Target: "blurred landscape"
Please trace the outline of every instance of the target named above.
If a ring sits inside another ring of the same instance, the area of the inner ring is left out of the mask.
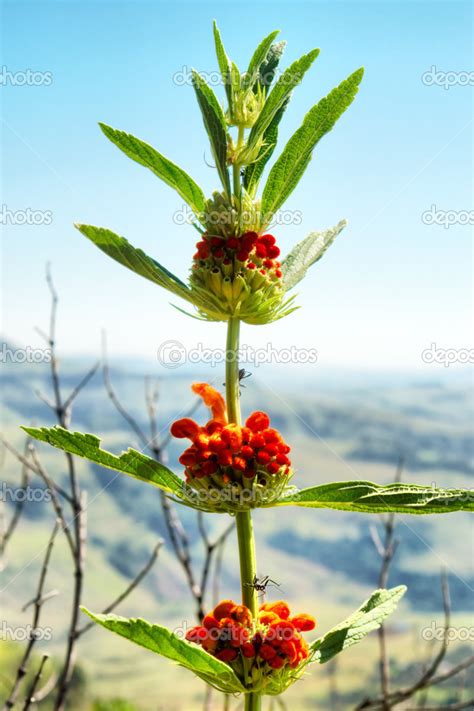
[[[470,372],[434,370],[428,375],[324,372],[316,364],[311,370],[266,365],[253,370],[241,392],[244,413],[263,407],[291,445],[298,486],[348,479],[368,479],[380,483],[393,482],[400,457],[404,460],[403,478],[414,483],[473,488],[473,393]],[[158,539],[166,540],[152,571],[116,612],[128,616],[138,616],[173,628],[194,619],[195,610],[186,582],[167,539],[158,489],[77,460],[82,483],[88,493],[88,545],[84,605],[98,612],[117,596],[145,563]],[[372,541],[371,528],[379,523],[376,517],[332,511],[286,508],[255,512],[260,575],[268,574],[281,585],[281,590],[268,588],[269,599],[285,596],[294,609],[315,614],[321,634],[353,611],[377,585],[380,560]],[[397,534],[400,542],[388,583],[408,585],[408,594],[387,625],[394,684],[408,684],[434,655],[439,645],[426,630],[443,626],[440,570],[445,567],[449,576],[453,628],[471,630],[469,639],[455,639],[449,646],[447,666],[472,653],[474,567],[472,526],[466,513],[443,516],[397,518]],[[203,708],[203,688],[191,674],[102,630],[94,629],[81,639],[71,708],[98,711],[185,711]],[[353,709],[366,695],[378,693],[378,638],[374,635],[344,654],[338,663],[314,668],[284,696],[289,709]],[[51,503],[29,503],[5,554],[2,576],[2,618],[12,627],[28,624],[32,609],[22,612],[23,605],[34,595],[43,552],[53,521]],[[111,359],[111,381],[122,402],[145,430],[144,375],[159,377],[159,423],[165,436],[171,421],[187,412],[194,402],[189,386],[192,380],[209,379],[219,388],[223,380],[221,369],[167,370],[155,364]],[[49,365],[6,362],[2,363],[2,431],[19,450],[24,443],[19,424],[54,424],[51,414],[34,392],[50,393]],[[129,446],[142,448],[106,395],[100,369],[77,400],[71,428],[100,435],[106,448],[116,453]],[[59,595],[44,605],[42,624],[53,629],[52,639],[37,644],[37,654],[48,652],[55,661],[64,649],[71,582],[68,550],[60,536],[51,561],[48,589],[58,589]],[[231,535],[226,546],[219,589],[211,585],[206,603],[209,608],[215,596],[239,598],[239,579],[235,537]],[[0,701],[8,690],[23,646],[5,638],[0,649]],[[459,684],[472,688],[474,677],[472,672],[429,690],[430,704],[448,704],[459,699]],[[71,390],[93,362],[69,358],[61,362],[65,392]],[[62,453],[40,446],[41,461],[60,483],[65,476]],[[179,511],[190,537],[193,559],[202,559],[195,512]],[[20,466],[10,454],[4,453],[1,479],[10,487],[19,486]],[[215,516],[205,519],[211,534],[225,529],[227,517]],[[179,441],[167,450],[169,464],[178,472]],[[11,517],[12,504],[7,500],[2,503],[4,519]],[[195,416],[203,422],[208,415],[201,406]],[[215,694],[215,709],[223,707]]]

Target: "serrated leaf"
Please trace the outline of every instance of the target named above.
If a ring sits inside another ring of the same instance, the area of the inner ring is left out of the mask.
[[[221,75],[224,85],[230,110],[232,110],[232,92],[230,76],[231,64],[224,47],[219,30],[215,21],[213,23],[213,29],[216,54]]]
[[[181,168],[161,154],[148,144],[132,135],[120,130],[115,129],[102,123],[98,124],[107,138],[128,156],[138,163],[148,168],[158,177],[177,191],[182,198],[191,208],[198,218],[205,211],[205,197],[201,189],[193,179]]]
[[[388,590],[384,589],[376,590],[370,597],[357,611],[318,640],[313,643],[310,648],[313,655],[311,661],[321,664],[325,663],[341,652],[359,642],[369,633],[379,628],[385,619],[395,610],[399,601],[406,591],[406,586],[399,586]]]
[[[323,508],[366,513],[390,513],[418,514],[449,513],[455,511],[474,511],[474,493],[468,489],[445,489],[406,483],[396,483],[385,486],[362,480],[329,483],[300,490],[278,500],[275,505],[295,505],[314,508]]]
[[[266,37],[262,41],[258,46],[251,59],[245,76],[243,82],[243,87],[248,87],[253,86],[259,75],[260,69],[262,64],[266,59],[274,40],[279,33],[279,29],[271,33]]]
[[[290,65],[278,80],[269,95],[248,137],[248,144],[249,150],[256,145],[258,140],[265,132],[270,125],[275,115],[280,108],[286,101],[294,88],[300,83],[306,72],[319,54],[319,49],[314,49]]]
[[[265,61],[261,65],[259,75],[259,85],[266,90],[270,87],[274,79],[275,73],[286,46],[286,41],[283,40],[273,44],[270,48]]]
[[[334,227],[324,231],[310,233],[306,238],[296,245],[292,251],[285,257],[281,264],[283,286],[287,291],[294,287],[297,283],[303,279],[309,267],[319,260],[327,249],[348,223],[343,219]]]
[[[308,112],[300,128],[295,132],[286,145],[282,153],[271,170],[262,195],[262,213],[269,216],[268,221],[283,204],[297,185],[312,157],[312,153],[319,140],[332,129],[338,119],[350,105],[354,99],[363,76],[363,69],[359,69],[351,75],[332,91]]]
[[[39,428],[25,427],[21,428],[33,438],[47,443],[73,455],[81,457],[101,466],[118,472],[125,473],[137,479],[154,485],[166,492],[180,496],[183,490],[183,481],[175,474],[162,464],[142,453],[130,448],[118,456],[114,455],[100,447],[100,439],[94,435],[70,431],[58,426],[50,428],[43,427]]]
[[[190,289],[180,280],[159,263],[140,249],[134,247],[124,238],[107,229],[90,225],[76,224],[76,228],[106,254],[116,261],[143,277],[157,284],[192,303],[193,299]]]
[[[107,629],[153,652],[169,659],[188,669],[225,693],[241,693],[245,690],[232,668],[197,646],[182,639],[168,629],[158,625],[149,623],[142,619],[129,619],[113,615],[95,614],[83,607],[82,609],[93,621]]]
[[[277,112],[268,128],[266,130],[263,137],[263,146],[260,157],[245,168],[243,180],[243,186],[251,195],[255,195],[257,187],[265,166],[271,157],[277,144],[278,136],[278,130],[279,124],[289,102],[288,98]]]
[[[229,174],[227,166],[227,132],[226,121],[221,107],[214,93],[201,76],[197,72],[193,70],[192,75],[192,79],[197,98],[202,114],[204,123],[210,142],[212,151],[216,165],[223,187],[229,197],[231,193]]]

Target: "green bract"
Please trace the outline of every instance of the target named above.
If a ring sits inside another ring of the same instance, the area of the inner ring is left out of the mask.
[[[178,193],[192,211],[194,224],[205,240],[212,237],[239,238],[249,232],[260,235],[272,225],[276,214],[295,187],[306,169],[315,146],[353,101],[363,74],[362,68],[355,72],[309,111],[302,125],[291,138],[271,170],[261,198],[256,195],[262,174],[276,147],[279,124],[295,89],[320,53],[316,48],[295,61],[277,78],[277,69],[286,44],[275,41],[278,31],[271,32],[257,47],[244,75],[227,56],[218,29],[214,23],[216,53],[228,106],[222,107],[213,90],[198,72],[192,71],[192,80],[221,187],[207,201],[199,185],[182,169],[147,143],[127,133],[101,123],[102,132],[130,158],[149,169]],[[77,224],[78,229],[108,255],[125,266],[165,288],[194,306],[199,318],[212,321],[227,321],[233,317],[251,324],[264,324],[280,319],[295,310],[292,297],[287,299],[286,292],[322,254],[323,249],[307,258],[299,251],[299,278],[280,276],[279,262],[270,267],[262,263],[255,265],[254,253],[244,253],[245,259],[239,259],[239,251],[230,251],[224,265],[207,257],[194,264],[188,283],[173,275],[158,262],[110,230],[90,225]],[[327,246],[345,223],[340,222],[338,228],[320,234],[319,244]],[[283,262],[287,266],[295,260],[292,252]],[[237,138],[231,135],[229,127],[238,128]],[[313,232],[302,244],[315,241]]]

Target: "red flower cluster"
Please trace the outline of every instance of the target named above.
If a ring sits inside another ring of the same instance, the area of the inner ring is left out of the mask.
[[[177,438],[189,438],[192,443],[178,459],[185,466],[187,481],[217,476],[224,485],[233,482],[242,483],[244,479],[252,479],[257,476],[260,481],[267,475],[288,475],[291,463],[288,456],[290,448],[283,440],[279,432],[269,427],[270,419],[266,413],[258,411],[251,414],[246,421],[245,426],[227,423],[224,400],[216,390],[207,384],[199,383],[192,386],[193,391],[202,396],[206,404],[211,408],[212,418],[203,428],[189,418],[180,419],[171,425],[171,434]]]
[[[273,235],[267,234],[260,236],[254,232],[248,232],[240,237],[232,237],[226,238],[218,236],[213,236],[206,233],[202,235],[202,239],[196,244],[197,250],[193,259],[198,262],[209,260],[211,266],[221,266],[232,269],[235,262],[236,272],[240,269],[257,270],[264,276],[270,276],[278,279],[282,277],[281,264],[277,259],[280,255],[280,250]]]
[[[186,639],[200,645],[212,655],[227,663],[233,663],[243,658],[253,660],[253,664],[262,667],[268,666],[272,669],[280,669],[287,665],[291,670],[297,667],[309,657],[309,648],[301,633],[315,629],[315,619],[306,613],[291,617],[288,604],[283,601],[263,604],[260,608],[257,619],[253,620],[252,615],[249,609],[230,600],[224,600],[215,607],[212,613],[206,615],[201,625],[192,628],[187,632]]]

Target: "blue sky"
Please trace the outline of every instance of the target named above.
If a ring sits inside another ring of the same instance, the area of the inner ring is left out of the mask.
[[[184,278],[196,242],[194,229],[173,223],[173,213],[181,208],[180,198],[145,169],[129,160],[105,139],[96,125],[99,120],[138,135],[185,168],[209,192],[218,185],[215,171],[205,165],[210,153],[192,88],[172,78],[193,66],[205,73],[216,71],[212,37],[212,19],[217,18],[228,52],[243,70],[258,41],[276,27],[288,42],[284,66],[315,46],[322,52],[293,98],[281,127],[281,147],[300,123],[306,111],[352,71],[363,64],[367,72],[355,103],[316,150],[305,177],[284,207],[302,212],[302,224],[276,228],[274,232],[284,252],[311,230],[329,227],[345,216],[350,225],[306,279],[297,301],[304,307],[285,321],[262,328],[244,328],[244,342],[317,349],[320,363],[327,366],[416,369],[423,365],[419,354],[433,342],[442,348],[472,348],[472,251],[470,225],[425,225],[421,216],[434,205],[440,211],[472,211],[472,85],[426,85],[421,77],[434,66],[439,73],[472,71],[472,5],[468,2],[356,2],[113,2],[3,2],[2,72],[51,72],[52,82],[39,86],[17,86],[7,77],[0,89],[2,102],[3,224],[2,332],[15,342],[40,345],[32,326],[47,324],[48,296],[44,281],[44,262],[51,261],[61,299],[59,326],[64,353],[97,353],[101,328],[107,327],[110,352],[153,357],[160,342],[177,337],[188,348],[202,341],[217,347],[224,339],[224,325],[202,325],[170,308],[168,294],[109,260],[71,227],[74,220],[108,227],[123,235]],[[51,225],[12,225],[10,215],[29,209],[52,213]]]

